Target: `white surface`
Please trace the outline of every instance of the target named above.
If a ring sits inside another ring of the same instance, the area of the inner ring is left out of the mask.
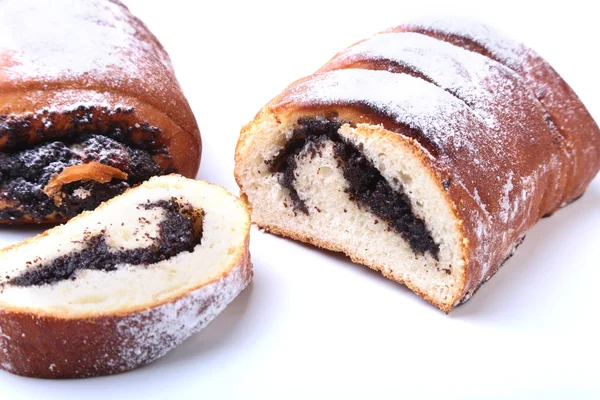
[[[155,398],[183,399],[248,398],[330,397],[385,398],[600,398],[600,318],[597,311],[600,274],[600,179],[596,179],[582,199],[535,226],[517,253],[473,299],[446,316],[404,288],[340,256],[253,230],[251,249],[256,276],[252,285],[211,325],[159,361],[147,367],[118,376],[76,381],[45,381],[20,378],[0,371],[0,398],[120,399]],[[371,1],[359,4],[319,1],[246,3],[129,0],[128,4],[149,26],[169,51],[181,82],[199,121],[205,147],[200,176],[238,193],[232,174],[234,148],[239,130],[262,105],[292,81],[313,71],[346,46],[381,29],[400,23],[400,19],[436,10],[477,17],[513,34],[540,52],[576,90],[596,119],[600,121],[600,102],[596,39],[600,33],[595,10],[585,2],[569,1],[558,7],[546,1],[535,4],[519,1]],[[11,243],[41,231],[34,228],[1,228],[0,244]]]

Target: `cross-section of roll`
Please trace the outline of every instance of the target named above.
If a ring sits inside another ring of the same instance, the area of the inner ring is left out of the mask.
[[[191,110],[176,79],[169,57],[152,33],[117,0],[85,0],[79,1],[59,0],[43,4],[34,0],[8,0],[0,2],[0,169],[0,223],[65,221],[83,211],[93,209],[102,202],[153,176],[176,172],[188,177],[195,177],[200,163],[201,144],[199,130]]]
[[[444,21],[439,27],[434,23],[405,25],[376,35],[341,52],[315,74],[297,81],[263,108],[243,130],[237,147],[235,175],[244,199],[251,205],[253,222],[272,232],[348,254],[354,261],[380,271],[384,276],[402,283],[445,312],[469,298],[515,250],[529,228],[542,218],[581,195],[600,167],[600,131],[573,91],[543,59],[526,47],[476,23]]]
[[[173,175],[154,178],[103,204],[92,212],[85,212],[62,225],[0,252],[0,368],[19,375],[47,378],[75,378],[120,373],[154,361],[209,323],[249,284],[253,274],[248,247],[250,219],[243,203],[218,186]]]

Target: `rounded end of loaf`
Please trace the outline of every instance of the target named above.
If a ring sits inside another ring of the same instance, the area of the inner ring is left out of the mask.
[[[252,267],[248,248],[250,222],[247,210],[243,203],[220,187],[201,181],[192,181],[176,175],[155,178],[105,203],[93,212],[85,212],[67,223],[1,251],[0,257],[3,261],[0,297],[0,368],[19,375],[43,378],[80,378],[125,372],[156,360],[215,318],[252,280]]]

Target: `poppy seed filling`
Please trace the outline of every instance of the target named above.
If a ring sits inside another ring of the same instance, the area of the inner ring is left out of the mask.
[[[193,209],[191,205],[181,203],[176,198],[138,205],[138,209],[148,209],[160,208],[164,210],[164,216],[158,225],[158,235],[148,247],[129,249],[111,247],[107,244],[105,229],[98,234],[84,237],[85,248],[81,250],[61,256],[42,266],[32,268],[26,272],[7,281],[6,284],[24,287],[46,285],[70,279],[75,281],[77,272],[81,270],[98,270],[108,272],[116,270],[118,265],[125,264],[145,266],[169,259],[183,252],[193,252],[196,245],[201,244],[203,233],[202,225],[204,214],[202,210]]]
[[[288,191],[295,210],[308,215],[309,211],[305,201],[300,197],[295,187],[296,171],[299,155],[304,149],[308,149],[310,156],[315,157],[319,152],[320,145],[327,141],[334,142],[335,156],[347,184],[346,191],[350,200],[367,209],[388,224],[389,228],[401,235],[415,253],[422,254],[429,252],[437,261],[439,254],[439,245],[435,243],[423,220],[414,214],[408,197],[401,187],[397,190],[393,189],[389,183],[357,147],[342,138],[338,132],[343,122],[320,117],[299,119],[290,139],[277,156],[267,161],[270,173],[279,173],[279,184]]]
[[[86,210],[94,209],[102,202],[122,193],[128,188],[153,176],[167,173],[154,160],[150,152],[124,144],[112,137],[90,133],[86,133],[69,141],[53,141],[15,152],[0,152],[0,202],[5,201],[9,206],[0,210],[0,220],[17,220],[25,215],[39,221],[54,213],[60,218],[70,218]],[[65,168],[91,162],[98,162],[121,170],[128,175],[127,181],[117,179],[104,183],[88,180],[77,181],[64,185],[61,190],[64,195],[62,204],[58,205],[43,190],[54,174],[60,174]]]

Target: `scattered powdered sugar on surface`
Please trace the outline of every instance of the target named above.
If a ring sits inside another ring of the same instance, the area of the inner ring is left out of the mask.
[[[12,91],[27,88],[22,96],[36,103],[40,98],[53,109],[60,112],[80,106],[114,106],[115,102],[128,103],[128,97],[141,98],[154,107],[168,107],[187,108],[187,103],[175,78],[169,57],[160,44],[143,23],[134,17],[120,2],[96,0],[55,0],[42,8],[37,0],[1,0],[0,5],[0,50],[0,90]]]
[[[11,337],[7,335],[3,332],[1,325],[0,327],[0,338],[7,340],[11,340]]]
[[[88,190],[84,189],[80,187],[81,188],[78,188],[73,191],[73,195],[82,199],[84,199],[90,196],[91,196],[91,192]]]
[[[503,79],[508,75],[515,79],[513,71],[501,64],[489,58],[422,34],[409,32],[378,34],[349,48],[335,58],[347,61],[370,60],[381,60],[392,61],[422,74],[443,89],[451,93],[462,100],[476,112],[490,128],[497,128],[497,107],[504,105],[515,89],[512,79]]]
[[[98,360],[99,365],[115,366],[121,370],[125,371],[153,361],[163,356],[169,351],[189,337],[203,328],[217,316],[250,283],[251,273],[245,271],[248,260],[244,260],[234,268],[223,278],[195,290],[176,301],[129,316],[125,318],[117,324],[118,335],[123,338],[125,345],[118,348],[118,354],[116,359],[111,355],[106,354],[106,359]]]
[[[451,17],[453,18],[442,18],[426,17],[405,24],[409,27],[468,38],[485,48],[495,57],[512,68],[519,69],[522,67],[522,56],[529,50],[524,46],[505,34],[493,28],[482,23],[465,18]]]
[[[509,217],[511,210],[510,193],[514,187],[513,182],[513,174],[511,170],[509,173],[508,179],[502,188],[502,192],[500,195],[500,216],[504,223],[508,222]]]
[[[80,137],[77,143],[67,144],[60,141],[48,142],[13,154],[14,160],[9,162],[18,163],[28,170],[29,175],[14,177],[7,182],[12,185],[26,185],[31,192],[41,191],[55,174],[60,174],[65,168],[89,162],[94,161],[122,169],[130,163],[129,151],[120,143],[107,137],[96,135],[91,135],[87,137]],[[6,183],[0,174],[0,194],[4,194]],[[0,153],[0,162],[9,163],[7,156]]]
[[[0,347],[4,353],[4,357],[0,357],[0,368],[10,372],[14,371],[13,370],[13,366],[11,362],[7,360],[8,351],[7,346],[8,348],[8,343],[12,338],[4,333],[0,324]]]
[[[9,78],[43,78],[49,76],[65,79],[95,72],[110,77],[113,70],[117,69],[121,72],[113,77],[119,78],[123,72],[134,77],[139,71],[139,54],[154,52],[151,42],[137,39],[136,25],[131,24],[125,16],[121,5],[108,1],[103,2],[87,0],[54,0],[43,8],[35,1],[11,0],[2,0],[2,10],[10,10],[10,13],[0,13],[0,51],[10,56],[10,61],[5,68]],[[170,62],[163,54],[157,53],[158,59],[170,69]]]
[[[520,75],[528,84],[534,96],[547,108],[548,124],[554,125],[564,134],[575,135],[569,130],[580,131],[582,126],[573,124],[582,119],[587,120],[590,125],[594,123],[576,95],[565,83],[558,73],[534,51],[505,33],[481,23],[464,18],[426,18],[405,24],[411,29],[430,31],[445,35],[451,35],[469,39],[485,49],[496,59]],[[589,126],[583,129],[597,135],[597,130]],[[593,140],[589,140],[589,144],[593,147]],[[578,133],[584,137],[588,133]]]
[[[129,161],[129,151],[119,142],[100,135],[96,135],[88,138],[79,144],[70,146],[71,150],[75,152],[85,160],[90,160],[95,161],[118,168]]]
[[[487,210],[486,206],[482,201],[477,190],[477,188],[476,187],[473,191],[473,197],[479,205],[480,203],[484,212],[485,210],[486,215],[489,215],[489,213]]]
[[[124,104],[112,104],[108,99],[107,92],[86,92],[85,98],[81,98],[80,90],[63,90],[52,92],[50,95],[47,106],[43,108],[40,115],[34,114],[32,118],[43,118],[41,115],[55,113],[59,113],[65,110],[74,110],[80,107],[85,109],[89,109],[92,107],[108,110],[108,113],[117,108],[125,109],[128,107]]]

